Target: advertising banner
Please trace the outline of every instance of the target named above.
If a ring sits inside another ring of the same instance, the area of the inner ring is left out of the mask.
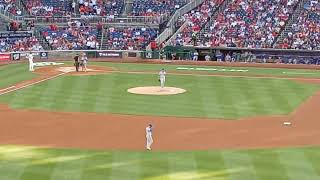
[[[9,61],[10,59],[10,54],[0,54],[0,62],[3,61]]]
[[[0,32],[0,38],[19,38],[32,37],[32,33],[30,32]]]
[[[40,52],[40,59],[48,59],[48,52]]]
[[[100,52],[97,52],[96,58],[97,57],[112,58],[122,58],[122,52],[112,51],[105,51]]]
[[[16,61],[20,60],[21,56],[21,54],[19,53],[13,53],[13,55],[12,59],[15,61]]]

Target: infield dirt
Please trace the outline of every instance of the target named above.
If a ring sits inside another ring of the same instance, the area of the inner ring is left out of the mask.
[[[145,126],[149,123],[154,124],[154,144],[153,149],[162,151],[181,150],[235,149],[262,148],[304,146],[320,145],[320,123],[319,119],[320,95],[320,91],[318,91],[291,114],[286,116],[267,116],[244,118],[239,120],[233,121],[214,119],[186,118],[147,116],[140,116],[109,114],[70,112],[54,112],[34,110],[28,110],[12,109],[5,105],[0,106],[1,121],[0,122],[0,143],[5,144],[28,145],[52,147],[80,148],[93,149],[139,150],[144,150],[145,136]],[[42,74],[38,78],[31,81],[24,82],[14,85],[18,87],[22,84],[30,83],[45,77],[56,75],[54,70],[48,69],[42,72],[38,71]],[[311,81],[300,79],[297,80],[308,83],[319,83],[319,81]],[[282,122],[291,122],[292,126],[284,126]],[[105,72],[112,72],[111,68]]]

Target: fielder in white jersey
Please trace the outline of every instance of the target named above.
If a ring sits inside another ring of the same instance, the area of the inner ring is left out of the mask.
[[[29,71],[34,71],[34,67],[33,58],[34,58],[32,54],[33,53],[29,53],[27,56],[27,57],[29,61]]]
[[[152,124],[149,124],[146,128],[146,148],[147,150],[151,150],[151,146],[153,142],[153,138],[152,135],[153,131]]]
[[[160,84],[161,88],[164,88],[165,84],[166,76],[165,78],[166,73],[164,69],[163,69],[159,72],[159,76]]]

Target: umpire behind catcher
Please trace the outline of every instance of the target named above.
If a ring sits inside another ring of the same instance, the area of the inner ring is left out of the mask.
[[[76,72],[79,72],[80,63],[79,59],[79,55],[76,55],[74,58],[74,65],[76,68]]]

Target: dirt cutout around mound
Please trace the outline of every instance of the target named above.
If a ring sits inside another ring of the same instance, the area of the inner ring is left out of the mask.
[[[187,91],[181,88],[171,87],[164,87],[162,88],[158,86],[147,86],[145,87],[137,87],[128,89],[127,91],[130,93],[144,95],[172,95],[184,93]]]
[[[73,148],[127,150],[144,150],[145,142],[145,128],[149,122],[154,125],[154,144],[153,149],[162,151],[183,150],[234,149],[265,148],[320,145],[320,123],[319,119],[320,97],[320,91],[318,91],[291,114],[286,116],[264,116],[245,118],[238,120],[231,121],[215,119],[188,118],[146,116],[122,115],[98,113],[64,112],[54,112],[35,110],[28,110],[12,109],[5,105],[0,105],[0,144],[32,145],[36,146]],[[36,72],[42,75],[34,80],[36,81],[42,78],[49,78],[66,72],[61,72],[51,67],[47,69],[40,68]],[[284,125],[283,122],[291,122],[291,125]],[[28,84],[32,81],[27,81],[20,84]],[[320,83],[317,81],[312,81],[312,83]]]

